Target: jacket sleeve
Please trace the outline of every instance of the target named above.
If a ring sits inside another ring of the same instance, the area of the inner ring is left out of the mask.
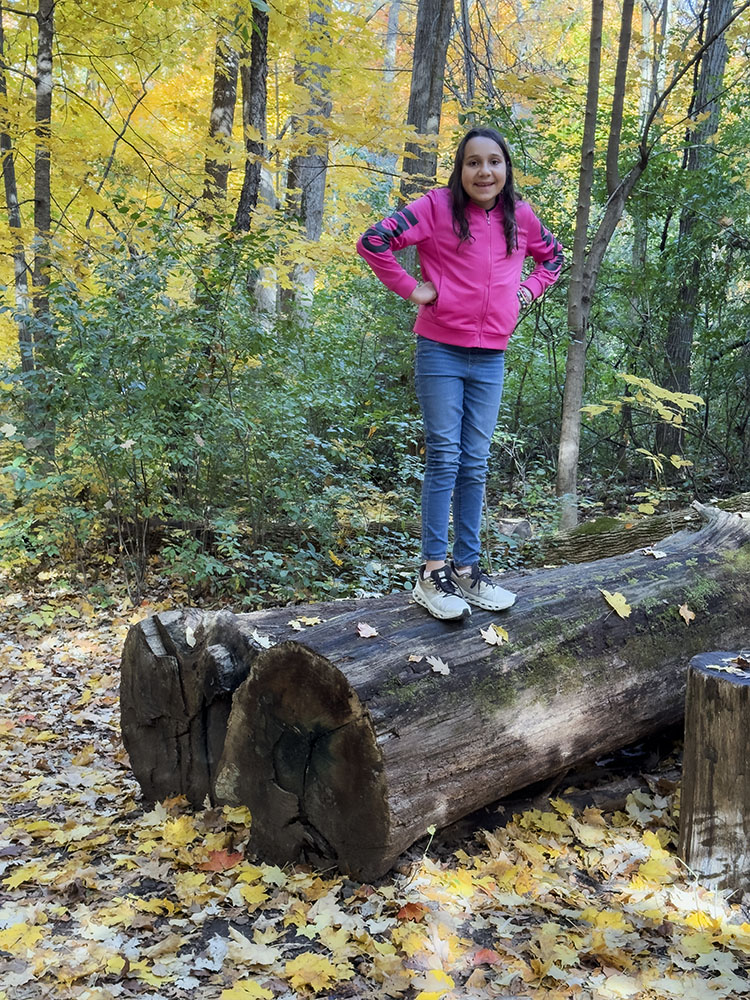
[[[394,252],[418,243],[431,235],[434,211],[431,197],[425,195],[369,228],[358,240],[357,251],[372,269],[375,274],[390,290],[407,300],[418,284],[417,280],[404,269],[394,256]]]
[[[522,287],[528,288],[534,299],[542,295],[547,288],[556,282],[560,274],[563,262],[563,252],[561,244],[536,216],[529,206],[525,206],[529,216],[526,254],[536,262],[534,269],[522,283]]]

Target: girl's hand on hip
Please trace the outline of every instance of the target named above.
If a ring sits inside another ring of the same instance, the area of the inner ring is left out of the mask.
[[[434,285],[431,281],[419,283],[409,297],[409,301],[422,305],[428,304],[434,301],[437,297],[437,291]]]

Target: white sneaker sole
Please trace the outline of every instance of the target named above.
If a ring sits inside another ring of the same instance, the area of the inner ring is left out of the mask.
[[[507,610],[515,604],[518,595],[512,595],[513,598],[503,603],[494,602],[488,599],[484,600],[480,597],[476,597],[462,592],[460,595],[466,602],[487,611],[498,611]]]
[[[415,588],[412,592],[412,597],[415,602],[424,608],[434,617],[440,620],[467,620],[471,615],[471,608],[467,606],[458,614],[449,614],[443,613],[431,606],[421,594]]]

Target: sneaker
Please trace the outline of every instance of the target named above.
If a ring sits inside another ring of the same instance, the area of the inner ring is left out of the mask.
[[[471,608],[458,592],[453,580],[450,567],[446,563],[444,567],[432,571],[426,576],[424,572],[425,566],[421,567],[412,594],[414,601],[428,610],[430,614],[439,619],[446,620],[467,619],[471,614]]]
[[[463,576],[458,575],[455,568],[455,564],[451,561],[451,580],[458,595],[468,602],[485,610],[492,611],[504,610],[509,608],[516,602],[516,595],[493,582],[489,576],[481,570],[478,564],[472,566],[470,574]]]

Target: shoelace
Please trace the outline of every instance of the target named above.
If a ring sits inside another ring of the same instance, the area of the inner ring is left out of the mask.
[[[492,584],[492,581],[489,575],[481,570],[478,564],[472,567],[471,576],[471,582],[470,587],[473,588],[476,586],[478,591],[482,583],[483,584]]]
[[[456,588],[450,576],[450,569],[447,565],[443,568],[431,571],[429,575],[438,590],[451,595],[456,594]]]

